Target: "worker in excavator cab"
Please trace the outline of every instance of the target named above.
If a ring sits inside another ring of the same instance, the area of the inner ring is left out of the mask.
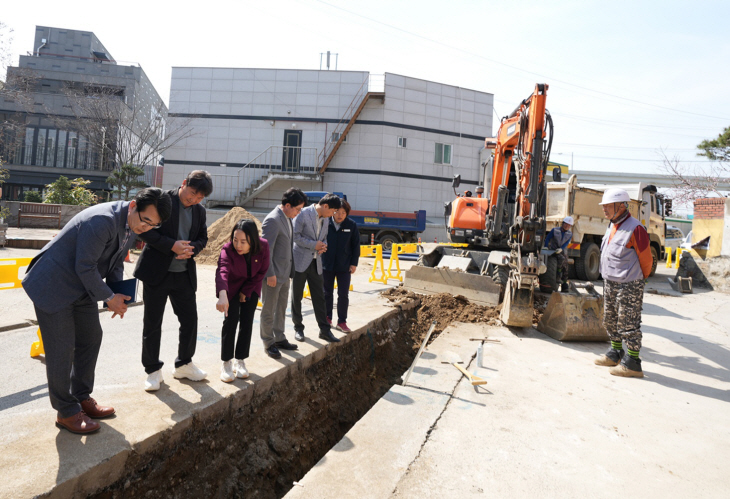
[[[553,228],[548,234],[545,239],[545,246],[549,249],[555,251],[554,255],[557,258],[561,281],[561,292],[568,292],[568,265],[567,248],[572,238],[572,233],[571,229],[574,224],[574,220],[572,216],[568,216],[563,219],[561,226]]]
[[[639,220],[631,216],[628,210],[629,195],[624,189],[613,188],[605,191],[601,203],[605,217],[611,221],[602,240],[601,250],[600,271],[604,279],[604,323],[611,345],[607,353],[595,360],[596,365],[611,366],[610,374],[625,377],[644,377],[639,352],[641,347],[642,335],[640,327],[645,281],[651,273],[653,262],[648,233]],[[625,356],[622,342],[626,343],[627,351]]]

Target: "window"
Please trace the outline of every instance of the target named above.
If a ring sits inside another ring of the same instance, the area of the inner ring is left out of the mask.
[[[49,129],[47,139],[47,150],[44,166],[54,167],[54,163],[56,151],[56,136],[57,130],[53,129]]]
[[[67,168],[74,168],[76,165],[76,152],[78,145],[78,138],[76,132],[69,132],[68,135]]]
[[[340,139],[341,133],[339,132],[333,132],[331,137],[331,141],[334,143],[335,143]],[[341,142],[346,143],[347,141],[347,135],[345,135],[343,141]]]
[[[398,137],[398,147],[405,148],[406,148],[407,140],[407,138],[403,137]]]
[[[447,144],[435,143],[435,156],[434,163],[439,164],[444,164],[451,165],[451,152],[452,146]]]
[[[35,128],[29,127],[25,129],[24,153],[23,161],[23,165],[32,165],[33,143]]]
[[[46,129],[38,129],[38,137],[36,147],[35,164],[40,165],[44,165],[45,153],[45,147],[47,131]]]
[[[59,130],[58,134],[57,149],[57,154],[56,167],[61,168],[66,168],[65,159],[66,148],[67,132],[64,130]]]

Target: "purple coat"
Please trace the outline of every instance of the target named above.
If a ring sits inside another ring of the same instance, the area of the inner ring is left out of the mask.
[[[251,255],[251,276],[248,276],[247,266],[245,257],[237,253],[231,242],[226,243],[222,248],[216,272],[216,296],[218,296],[221,290],[226,290],[230,302],[241,292],[249,299],[254,291],[260,297],[263,280],[269,267],[270,260],[268,243],[266,239],[260,238],[261,248],[260,253]]]

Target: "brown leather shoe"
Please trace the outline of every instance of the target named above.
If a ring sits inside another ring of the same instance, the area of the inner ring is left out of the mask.
[[[106,407],[98,405],[96,401],[92,397],[80,402],[82,409],[90,418],[97,419],[101,419],[109,417],[115,414],[115,409],[112,407]]]
[[[56,423],[56,427],[63,428],[75,434],[86,434],[95,432],[100,429],[100,424],[90,419],[82,410],[78,413],[68,418],[62,418],[58,417]]]

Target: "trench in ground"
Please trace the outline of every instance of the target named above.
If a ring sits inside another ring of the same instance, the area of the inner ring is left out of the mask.
[[[419,296],[395,288],[388,296],[397,308],[371,324],[366,333],[353,334],[340,344],[321,350],[283,369],[272,383],[264,379],[213,408],[195,415],[190,426],[179,432],[168,431],[154,444],[143,452],[132,452],[115,482],[102,488],[89,497],[102,498],[135,497],[237,497],[280,498],[289,491],[293,482],[302,478],[400,378],[410,365],[421,342],[433,320],[438,322],[433,338],[454,320],[465,322],[489,322],[497,319],[496,309],[471,304],[466,299],[449,295]]]

